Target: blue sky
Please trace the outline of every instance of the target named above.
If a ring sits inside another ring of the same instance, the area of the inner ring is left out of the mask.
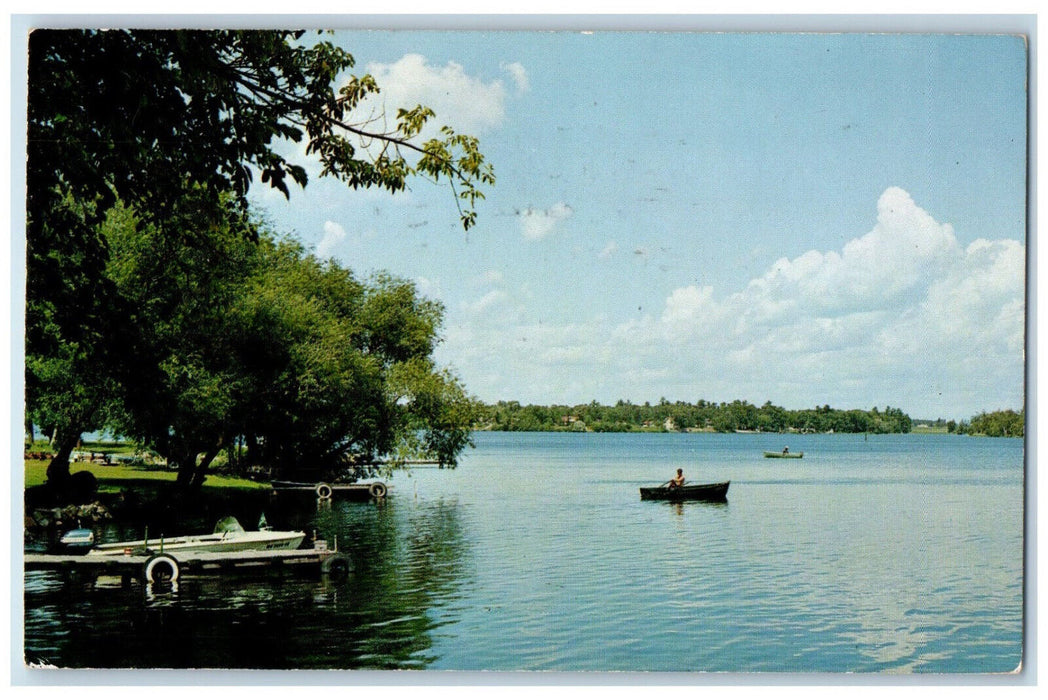
[[[618,32],[463,32],[375,31],[336,34],[358,61],[354,72],[375,74],[387,109],[425,103],[456,130],[476,135],[499,180],[480,207],[477,227],[463,233],[449,189],[420,180],[406,193],[354,192],[317,177],[289,201],[256,187],[254,198],[274,226],[364,275],[382,269],[412,281],[447,307],[438,361],[451,367],[478,398],[539,403],[741,399],[798,408],[827,404],[840,408],[900,407],[916,418],[967,418],[979,411],[1022,407],[1026,210],[1026,46],[1020,38],[1004,36]]]

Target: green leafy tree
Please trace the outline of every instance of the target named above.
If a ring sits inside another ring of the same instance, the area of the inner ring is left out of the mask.
[[[184,202],[177,216],[185,234],[179,243],[127,209],[113,208],[105,230],[113,252],[108,270],[117,290],[137,312],[129,340],[135,355],[117,369],[121,412],[112,424],[118,431],[147,445],[178,466],[178,482],[188,489],[202,484],[216,455],[242,440],[248,447],[240,466],[263,466],[284,477],[355,469],[359,477],[377,463],[424,457],[451,466],[468,443],[476,405],[450,373],[436,369],[431,358],[442,316],[441,305],[418,296],[413,285],[386,275],[361,283],[349,270],[306,254],[299,243],[277,241],[263,229],[248,237],[241,229],[248,225],[235,216],[216,222]]]
[[[330,467],[349,455],[365,455],[368,460],[392,450],[397,431],[396,417],[387,398],[387,371],[393,360],[390,353],[406,353],[410,340],[385,336],[391,325],[373,327],[364,310],[369,306],[369,289],[346,269],[305,255],[298,244],[264,242],[267,263],[262,274],[252,280],[235,314],[241,319],[240,354],[255,354],[249,361],[252,386],[247,390],[252,399],[243,416],[241,430],[247,436],[249,462],[267,466],[284,476],[312,467]],[[418,352],[427,353],[431,345],[423,340]]]
[[[358,477],[379,461],[392,462],[425,457],[453,467],[460,452],[469,442],[469,431],[479,415],[476,403],[449,372],[437,369],[431,359],[444,309],[437,302],[419,297],[413,285],[384,274],[363,283],[333,262],[322,262],[304,252],[296,243],[265,244],[265,271],[251,283],[236,314],[241,318],[243,355],[267,348],[253,363],[251,380],[255,385],[241,426],[251,448],[250,462],[268,466],[284,476],[319,470],[355,469]]]
[[[407,459],[434,459],[442,466],[456,466],[459,453],[472,444],[471,435],[472,427],[480,417],[481,405],[476,399],[468,395],[457,378],[447,370],[436,370],[429,358],[418,357],[394,367],[389,384],[392,393],[388,397],[398,414],[398,424],[401,428],[398,442],[391,454],[394,462]]]
[[[245,292],[244,281],[257,274],[262,263],[257,244],[243,230],[250,227],[233,207],[220,219],[204,191],[183,200],[163,227],[142,219],[128,208],[114,206],[103,228],[111,253],[106,275],[131,311],[120,343],[128,350],[110,371],[117,387],[120,410],[110,424],[116,431],[147,445],[179,468],[178,481],[182,486],[200,485],[210,463],[235,435],[236,419],[249,397],[243,388],[250,383],[244,370],[246,358],[235,343],[241,332],[234,310]],[[180,237],[170,234],[176,229],[184,233]]]
[[[371,76],[347,74],[355,59],[326,40],[310,45],[301,31],[36,30],[29,37],[27,128],[27,261],[26,414],[53,427],[63,446],[48,472],[58,481],[69,474],[65,445],[98,423],[105,389],[100,381],[88,388],[69,381],[99,375],[98,369],[120,363],[113,345],[128,311],[111,307],[119,299],[105,273],[111,255],[102,225],[108,212],[121,201],[154,227],[159,237],[178,241],[190,230],[171,225],[184,201],[202,190],[209,198],[195,199],[198,210],[211,201],[205,220],[221,220],[231,207],[244,220],[247,194],[254,177],[289,196],[289,181],[306,186],[306,169],[282,156],[277,147],[281,141],[306,142],[306,152],[320,159],[323,175],[337,178],[352,188],[378,187],[397,192],[416,175],[450,183],[464,228],[474,224],[482,186],[494,184],[494,176],[475,139],[444,127],[439,138],[420,142],[421,129],[435,115],[422,105],[399,110],[389,130],[373,131],[370,124],[352,121],[353,110],[379,87]],[[185,376],[200,376],[185,367]]]
[[[969,424],[965,426],[963,431],[975,435],[984,435],[988,437],[1023,437],[1025,433],[1025,410],[1018,411],[1010,410],[983,412],[972,418]]]
[[[85,279],[85,270],[99,262],[89,251],[73,250],[66,256],[56,255],[53,250],[42,256],[45,279],[57,292],[49,298],[31,298],[27,307],[27,345],[33,349],[26,357],[26,421],[38,427],[49,437],[54,455],[47,469],[48,479],[58,485],[69,477],[69,459],[83,432],[98,429],[106,420],[113,388],[108,368],[117,363],[122,349],[114,340],[120,337],[126,312],[110,284],[104,283],[99,286],[101,293],[79,298],[67,305],[62,303]],[[92,207],[82,205],[66,196],[55,202],[55,225],[82,226],[85,220],[93,215]]]
[[[162,214],[190,188],[203,184],[212,195],[230,191],[243,198],[257,170],[264,182],[288,195],[288,179],[305,186],[308,174],[300,164],[290,162],[274,148],[281,139],[306,143],[306,152],[318,156],[324,172],[354,187],[380,187],[393,191],[404,190],[409,178],[419,175],[450,181],[467,208],[461,212],[465,227],[476,221],[472,205],[483,196],[478,186],[495,182],[475,139],[444,127],[441,138],[415,142],[433,112],[423,106],[399,110],[392,129],[377,132],[351,118],[362,99],[380,90],[373,77],[344,74],[355,64],[352,55],[327,41],[306,45],[303,31],[37,30],[29,38],[29,169],[31,212],[49,213],[50,207],[31,206],[69,189],[79,201],[98,202],[103,212],[119,198],[146,213]]]

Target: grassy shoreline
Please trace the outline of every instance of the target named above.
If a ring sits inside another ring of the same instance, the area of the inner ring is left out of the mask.
[[[83,462],[75,462],[70,465],[70,472],[86,471],[91,472],[98,481],[100,492],[119,490],[123,487],[133,485],[160,485],[166,483],[174,484],[177,474],[174,470],[118,465],[102,465]],[[206,479],[203,486],[205,490],[211,489],[252,491],[267,490],[269,485],[241,478],[210,474]],[[48,460],[24,460],[24,487],[28,488],[45,484]]]
[[[949,434],[948,429],[944,426],[914,426],[911,431],[913,434]]]

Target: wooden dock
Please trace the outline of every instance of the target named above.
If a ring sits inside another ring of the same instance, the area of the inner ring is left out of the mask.
[[[138,555],[97,555],[24,553],[24,570],[46,570],[69,571],[96,577],[106,575],[126,576],[140,579],[148,583],[177,579],[184,575],[204,575],[232,572],[291,569],[316,573],[334,578],[345,578],[351,569],[350,560],[345,555],[322,546],[309,549],[289,550],[249,550],[233,552],[181,552],[174,554],[158,552]]]
[[[271,485],[275,493],[302,494],[310,494],[321,500],[326,500],[336,497],[352,500],[360,500],[379,499],[384,498],[392,487],[380,482],[346,484],[321,482],[316,483],[283,481],[274,480]]]

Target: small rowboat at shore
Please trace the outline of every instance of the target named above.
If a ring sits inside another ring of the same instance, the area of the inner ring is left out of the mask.
[[[720,502],[726,501],[726,495],[731,481],[721,483],[705,484],[687,484],[676,487],[663,486],[655,487],[640,487],[640,495],[642,500],[662,500],[675,501],[694,500]]]
[[[798,459],[803,458],[804,453],[802,452],[797,453],[781,452],[774,452],[764,451],[764,458],[793,458]]]

